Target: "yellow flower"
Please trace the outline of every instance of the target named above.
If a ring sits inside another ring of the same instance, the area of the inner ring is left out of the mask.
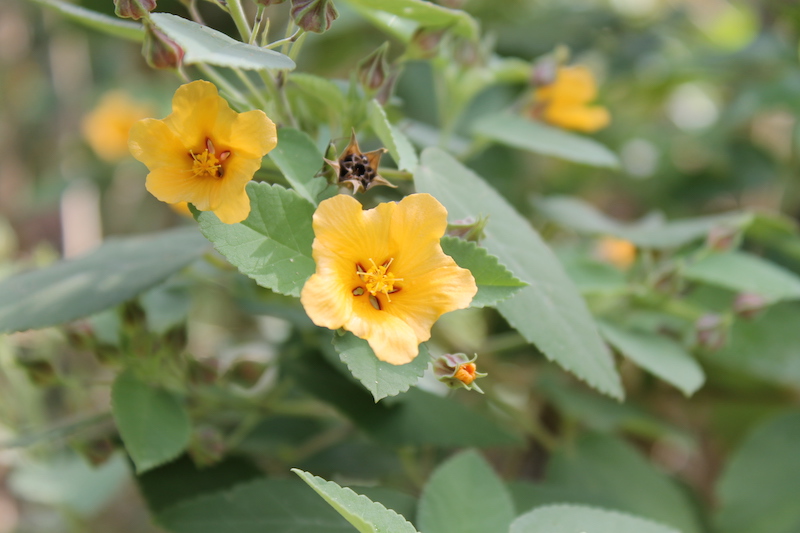
[[[172,113],[162,120],[147,119],[137,122],[130,131],[129,148],[135,158],[145,163],[150,171],[146,184],[147,190],[160,200],[172,204],[183,202],[192,203],[199,211],[213,211],[222,222],[230,224],[243,221],[251,210],[245,187],[260,167],[262,158],[277,145],[276,128],[272,121],[260,110],[238,113],[232,110],[213,84],[203,81],[195,81],[179,87],[173,98]]]
[[[636,255],[636,246],[629,241],[622,239],[611,237],[604,237],[597,243],[595,251],[598,258],[622,269],[626,269],[635,261]]]
[[[82,128],[83,134],[93,151],[103,159],[112,162],[120,160],[128,155],[128,137],[130,129],[135,122],[152,114],[151,105],[135,102],[125,91],[112,91],[104,95],[96,107],[84,117]]]
[[[191,218],[193,216],[187,202],[178,202],[180,203],[169,204],[171,209],[176,213],[183,216]]]
[[[397,365],[408,363],[417,356],[419,343],[428,340],[433,323],[445,312],[468,307],[478,288],[469,270],[458,267],[453,259],[443,253],[439,242],[447,226],[447,211],[437,200],[428,194],[413,194],[396,203],[383,203],[372,209],[363,211],[359,202],[348,195],[339,195],[322,202],[313,217],[315,236],[313,255],[316,262],[316,273],[309,278],[302,290],[301,302],[314,324],[332,329],[343,328],[368,341],[378,359]]]
[[[549,123],[563,128],[585,132],[594,132],[607,126],[610,121],[610,114],[605,107],[588,105],[597,96],[597,88],[595,80],[591,72],[585,66],[559,67],[553,82],[537,89],[534,95],[532,113],[536,118],[540,118]]]

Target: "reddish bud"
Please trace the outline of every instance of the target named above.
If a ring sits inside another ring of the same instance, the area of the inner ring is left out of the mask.
[[[134,20],[138,20],[146,16],[156,8],[156,0],[114,0],[115,10],[116,15],[121,18],[130,18]]]
[[[768,300],[762,295],[754,293],[741,293],[736,296],[733,305],[733,311],[739,316],[744,319],[753,319],[763,311],[769,304]]]
[[[184,55],[183,49],[163,32],[154,26],[153,24],[145,23],[145,37],[142,52],[147,62],[151,67],[159,69],[175,69],[180,66]]]
[[[414,56],[423,59],[429,59],[437,55],[441,42],[448,29],[433,29],[425,27],[420,27],[413,34],[411,40],[410,45],[415,53]]]
[[[740,232],[739,228],[723,225],[712,227],[707,236],[706,241],[706,246],[716,251],[724,252],[733,249],[738,243],[740,236]]]
[[[378,90],[384,85],[387,80],[389,70],[389,66],[386,59],[390,43],[386,42],[360,62],[357,67],[357,75],[359,82],[364,89],[366,93],[371,94]]]
[[[715,351],[720,349],[725,345],[727,336],[726,325],[721,316],[714,314],[707,314],[700,317],[695,324],[697,345],[711,351]]]
[[[292,0],[291,16],[295,23],[301,28],[306,31],[317,33],[322,33],[328,30],[333,22],[338,16],[338,12],[331,0]]]

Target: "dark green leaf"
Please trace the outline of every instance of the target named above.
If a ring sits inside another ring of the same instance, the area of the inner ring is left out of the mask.
[[[290,128],[279,128],[278,133],[278,145],[269,153],[270,157],[284,175],[290,184],[303,198],[316,205],[318,196],[327,186],[327,182],[323,177],[314,177],[323,167],[323,159],[312,139],[306,133]]]
[[[96,250],[81,258],[60,262],[46,268],[6,278],[0,285],[0,333],[46,327],[66,322],[93,314],[126,301],[155,285],[195,260],[209,250],[208,242],[193,228],[184,228],[151,235],[109,240]]]
[[[553,505],[536,509],[517,518],[511,526],[510,533],[681,533],[685,533],[648,520],[625,514],[596,508],[573,505]]]

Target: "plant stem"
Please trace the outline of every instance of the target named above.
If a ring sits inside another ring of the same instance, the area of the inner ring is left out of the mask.
[[[242,81],[243,83],[257,101],[260,108],[266,112],[269,104],[263,95],[253,83],[247,74],[237,67],[236,69],[232,69]]]
[[[239,32],[243,42],[250,42],[252,31],[247,20],[243,9],[240,0],[228,0],[229,12]]]

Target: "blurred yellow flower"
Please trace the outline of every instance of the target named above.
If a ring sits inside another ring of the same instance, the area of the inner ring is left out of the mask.
[[[176,213],[183,216],[189,217],[191,218],[193,216],[187,202],[177,202],[179,203],[169,204],[171,209]]]
[[[447,225],[447,211],[435,198],[427,194],[413,194],[396,203],[382,203],[373,209],[362,211],[361,204],[351,196],[339,195],[322,202],[313,217],[314,232],[313,255],[316,262],[316,273],[309,278],[301,292],[301,302],[314,324],[332,329],[343,328],[366,340],[380,360],[399,365],[412,361],[419,353],[418,344],[429,339],[431,326],[443,313],[468,307],[478,289],[470,271],[457,266],[454,260],[443,253],[440,242]]]
[[[622,269],[626,269],[635,261],[636,255],[636,246],[629,241],[622,239],[611,237],[603,237],[597,244],[595,250],[595,255],[600,259],[616,266]]]
[[[540,87],[535,91],[532,112],[535,118],[540,118],[549,123],[567,129],[588,132],[594,132],[607,126],[610,121],[610,114],[605,107],[587,105],[597,97],[597,88],[595,78],[586,66],[559,67],[552,83]]]
[[[149,168],[146,185],[148,191],[160,200],[171,204],[190,202],[200,211],[213,211],[222,222],[230,224],[243,221],[250,213],[250,203],[244,187],[260,167],[262,158],[278,144],[275,124],[260,109],[239,113],[232,110],[213,84],[205,81],[195,81],[179,87],[173,98],[172,113],[162,120],[145,119],[135,123],[130,132],[129,146],[131,153]]]
[[[128,144],[128,137],[130,129],[135,122],[148,116],[153,113],[152,106],[135,101],[124,91],[119,90],[106,93],[95,108],[85,116],[82,125],[82,131],[89,145],[96,154],[103,159],[112,162],[118,161],[129,155]]]

